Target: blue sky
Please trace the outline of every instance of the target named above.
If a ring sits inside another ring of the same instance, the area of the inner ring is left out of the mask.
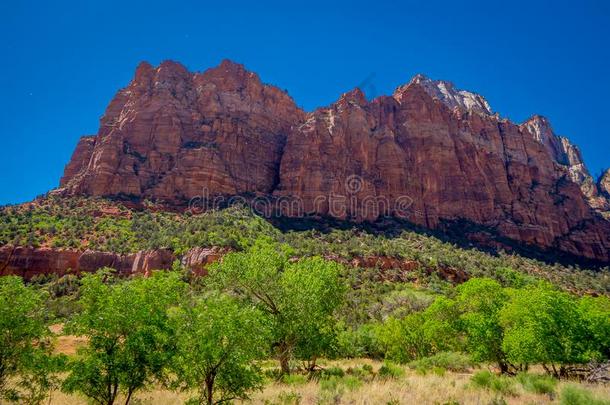
[[[494,2],[436,1],[264,2],[240,2],[120,1],[33,2],[20,0],[0,2],[0,204],[24,202],[55,187],[80,135],[96,133],[99,118],[116,91],[128,83],[138,62],[145,60],[155,64],[167,59],[179,60],[191,70],[204,70],[229,57],[261,75],[262,80],[288,90],[298,104],[308,110],[333,102],[340,94],[365,82],[368,95],[388,94],[417,73],[454,82],[458,87],[482,93],[499,113],[519,123],[536,112],[549,117],[556,131],[578,144],[593,175],[610,165],[610,126],[608,108],[610,93],[610,4],[604,1],[565,2],[561,1]]]

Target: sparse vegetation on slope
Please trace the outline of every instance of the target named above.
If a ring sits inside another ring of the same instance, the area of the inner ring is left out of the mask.
[[[2,207],[0,211],[0,245],[12,244],[21,246],[89,249],[119,253],[129,253],[147,249],[168,248],[180,255],[192,247],[222,246],[242,250],[258,238],[265,237],[290,245],[297,256],[323,256],[348,260],[356,257],[381,256],[416,262],[425,273],[407,275],[407,277],[428,279],[445,270],[457,270],[471,277],[492,277],[505,286],[521,287],[542,278],[567,290],[579,293],[610,293],[610,271],[606,269],[589,270],[573,266],[551,265],[514,254],[502,252],[492,254],[474,249],[465,249],[432,236],[407,230],[392,236],[355,229],[320,231],[314,230],[282,232],[246,208],[235,206],[226,209],[195,215],[165,212],[150,204],[143,210],[129,208],[122,204],[101,199],[48,197],[30,204]]]

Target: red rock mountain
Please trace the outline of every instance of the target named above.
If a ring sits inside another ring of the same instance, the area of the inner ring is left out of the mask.
[[[190,199],[204,194],[225,196],[250,193],[282,201],[281,212],[289,217],[309,213],[359,221],[376,219],[382,215],[397,215],[424,227],[437,228],[447,221],[464,220],[494,229],[499,235],[525,244],[606,262],[610,261],[610,222],[603,217],[610,211],[610,172],[596,183],[589,174],[576,147],[565,138],[555,135],[547,119],[538,115],[519,125],[497,115],[482,96],[455,88],[451,83],[431,80],[420,74],[393,94],[368,101],[358,88],[341,96],[338,102],[310,113],[303,112],[283,90],[262,83],[257,75],[234,63],[224,60],[219,66],[200,73],[189,73],[182,65],[168,61],[155,68],[143,62],[131,83],[114,97],[101,120],[99,133],[81,139],[60,183],[60,191],[69,194],[157,199],[172,204],[185,204]]]

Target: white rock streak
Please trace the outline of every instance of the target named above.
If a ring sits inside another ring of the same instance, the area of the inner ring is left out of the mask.
[[[430,96],[444,103],[451,109],[458,108],[468,111],[491,115],[493,114],[490,106],[486,100],[481,96],[469,91],[456,89],[454,85],[450,82],[430,79],[424,75],[418,74],[410,81],[423,87]]]

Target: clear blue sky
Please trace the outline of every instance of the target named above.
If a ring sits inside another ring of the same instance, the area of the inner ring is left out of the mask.
[[[479,92],[489,100],[493,109],[518,122],[537,112],[550,118],[556,131],[570,138],[580,146],[593,174],[610,165],[610,125],[608,112],[610,96],[610,7],[606,1],[563,2],[417,1],[318,2],[243,2],[119,1],[17,1],[0,2],[0,204],[22,202],[55,187],[80,135],[96,133],[99,118],[116,91],[128,83],[138,62],[146,60],[156,65],[166,58],[180,61],[191,70],[203,70],[229,57],[259,74],[264,81],[288,90],[298,104],[309,110],[332,102],[341,94],[369,79],[365,89],[371,95],[387,94],[419,72],[434,78],[453,81],[458,87]]]

